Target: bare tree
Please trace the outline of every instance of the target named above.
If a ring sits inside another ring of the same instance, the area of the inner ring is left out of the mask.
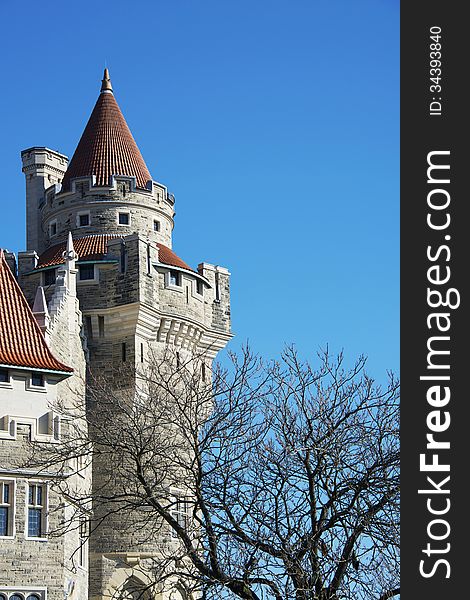
[[[78,407],[54,407],[68,423],[62,444],[35,453],[36,462],[60,472],[57,485],[78,506],[93,506],[91,536],[111,524],[135,531],[135,544],[143,547],[157,537],[162,540],[160,557],[148,565],[153,585],[163,585],[168,578],[183,580],[188,589],[204,590],[205,597],[289,600],[386,599],[399,594],[398,573],[399,485],[398,384],[391,374],[385,390],[376,385],[364,372],[365,358],[361,358],[350,368],[345,368],[342,354],[332,359],[326,351],[319,356],[316,368],[300,360],[294,348],[287,348],[279,362],[265,362],[245,349],[240,358],[232,354],[230,368],[216,367],[209,373],[202,357],[194,357],[184,364],[176,364],[172,355],[155,357],[147,371],[136,374],[137,386],[119,389],[107,379],[95,378],[85,411],[77,418]],[[101,475],[95,480],[91,495],[79,495],[69,483],[78,457],[89,457],[92,453]]]

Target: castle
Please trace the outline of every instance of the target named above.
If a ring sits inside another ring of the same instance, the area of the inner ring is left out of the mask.
[[[45,147],[32,147],[21,153],[26,185],[27,249],[16,257],[6,250],[0,250],[0,600],[108,600],[117,594],[129,598],[139,597],[162,600],[186,598],[183,589],[176,581],[174,589],[135,597],[132,590],[133,566],[148,556],[158,559],[160,539],[142,547],[133,532],[119,530],[112,522],[88,537],[86,512],[80,513],[50,483],[60,475],[52,469],[38,471],[28,467],[26,460],[31,441],[60,445],[64,424],[54,409],[55,402],[87,404],[87,365],[110,375],[123,364],[138,368],[169,348],[188,361],[196,353],[209,363],[231,338],[229,275],[228,269],[202,262],[195,271],[172,250],[175,199],[162,184],[153,180],[116,101],[109,74],[106,68],[99,96],[71,161],[64,155]],[[72,475],[77,489],[101,482],[103,465],[91,460],[76,464]],[[61,535],[49,535],[66,520],[77,523]]]

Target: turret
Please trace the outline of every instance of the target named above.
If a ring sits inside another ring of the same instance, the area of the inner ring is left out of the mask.
[[[27,250],[41,252],[44,248],[44,236],[41,227],[41,208],[45,201],[45,191],[54,186],[53,193],[55,193],[57,184],[59,190],[68,164],[68,158],[64,155],[45,147],[33,147],[23,151],[21,155],[23,166],[22,170],[25,175],[26,181],[26,236]]]

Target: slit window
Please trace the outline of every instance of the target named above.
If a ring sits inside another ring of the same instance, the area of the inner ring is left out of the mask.
[[[147,262],[147,274],[150,275],[151,275],[151,257],[150,244],[147,244],[146,252]]]
[[[121,354],[122,362],[126,362],[127,354],[126,342],[122,342],[121,347]]]
[[[126,272],[127,264],[127,253],[126,249],[125,242],[122,242],[120,248],[120,270],[121,274]]]
[[[104,316],[98,316],[98,324],[99,336],[100,338],[104,337]]]
[[[93,338],[92,318],[88,315],[89,316],[85,316],[85,327],[87,335],[89,339]]]

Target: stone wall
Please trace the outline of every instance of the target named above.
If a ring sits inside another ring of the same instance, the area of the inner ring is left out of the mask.
[[[126,236],[136,232],[152,242],[159,242],[171,248],[174,210],[174,199],[169,196],[165,187],[154,182],[151,190],[141,190],[134,187],[132,178],[116,177],[114,188],[96,188],[92,186],[92,178],[73,179],[72,192],[60,193],[53,187],[45,192],[45,201],[39,210],[42,236],[41,250],[65,240],[70,230],[74,238],[96,233],[114,233]],[[129,225],[119,224],[119,213],[129,214]],[[80,226],[79,219],[80,214],[89,216],[89,225]],[[51,234],[51,223],[55,223],[55,233]],[[153,222],[157,222],[158,232]]]

